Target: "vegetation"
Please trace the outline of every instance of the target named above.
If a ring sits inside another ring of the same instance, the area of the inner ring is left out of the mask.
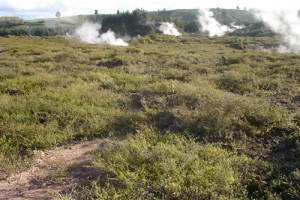
[[[159,135],[152,132],[147,131],[145,132],[140,132],[135,136],[129,136],[127,139],[117,143],[110,142],[105,146],[103,150],[95,155],[96,160],[93,165],[104,173],[101,178],[92,183],[94,189],[88,198],[105,199],[195,199],[246,198],[246,190],[242,185],[239,178],[241,168],[235,162],[244,163],[248,160],[244,157],[239,157],[219,147],[210,145],[200,145],[194,141],[172,134]]]
[[[104,20],[103,18],[101,31],[104,32],[108,31],[110,29],[115,32],[121,35],[126,36],[124,35],[134,36],[141,35],[143,36],[149,34],[152,29],[155,28],[156,23],[152,17],[144,10],[140,9],[136,9],[131,13],[128,12],[124,13],[120,13],[116,15],[105,16]],[[149,24],[152,22],[153,20],[153,24]]]
[[[91,165],[101,174],[83,185],[77,183],[76,189],[82,196],[75,199],[127,199],[194,199],[299,199],[300,135],[299,99],[300,79],[300,56],[292,53],[281,54],[262,51],[252,48],[253,44],[268,46],[278,42],[274,37],[248,37],[238,38],[234,36],[207,38],[196,34],[188,36],[174,37],[153,33],[148,36],[133,38],[130,42],[130,47],[118,47],[94,45],[82,43],[74,39],[57,36],[49,37],[9,36],[0,38],[0,178],[4,178],[29,166],[36,151],[50,149],[56,146],[80,140],[96,137],[110,137],[103,149],[94,153],[94,161]],[[237,44],[244,48],[236,48]]]
[[[250,12],[245,10],[227,9],[216,8],[210,10],[213,12],[214,16],[217,20],[218,21],[223,24],[229,25],[234,22],[240,25],[248,25],[257,22],[254,15]],[[198,21],[198,16],[199,14],[198,9],[178,9],[180,10],[175,10],[165,11],[167,10],[151,12],[153,15],[158,16],[164,19],[175,19],[179,20],[183,23],[186,24],[190,22],[197,21]]]
[[[142,9],[137,9],[131,12],[127,11],[123,12],[118,11],[114,14],[105,15],[96,13],[92,15],[83,15],[68,17],[60,17],[60,12],[56,12],[56,18],[49,19],[29,20],[23,21],[22,19],[15,17],[0,17],[0,36],[15,35],[26,35],[43,36],[64,35],[67,33],[73,33],[79,25],[87,21],[102,24],[101,32],[105,32],[110,29],[114,31],[117,35],[128,36],[144,36],[149,34],[158,27],[160,22],[173,22],[182,31],[189,33],[199,33],[200,26],[198,22],[198,17],[199,13],[198,9],[186,9],[166,11],[167,10],[148,12]],[[230,35],[247,36],[268,36],[273,33],[259,21],[255,17],[252,13],[245,10],[225,9],[216,8],[211,10],[214,14],[215,18],[222,24],[232,26],[233,23],[247,27],[246,29],[232,33]]]
[[[22,19],[18,17],[0,17],[0,27],[9,27],[18,25],[22,25],[24,23]]]

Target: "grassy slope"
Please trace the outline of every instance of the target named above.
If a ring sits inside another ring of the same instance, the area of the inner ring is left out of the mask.
[[[219,143],[223,150],[218,150],[219,147],[204,147],[204,155],[210,156],[210,148],[233,159],[242,166],[246,165],[250,170],[244,175],[229,162],[226,168],[231,178],[238,181],[224,180],[229,188],[237,183],[243,185],[232,190],[227,188],[222,195],[228,197],[233,194],[235,189],[247,188],[250,197],[257,198],[262,196],[270,198],[276,194],[287,198],[300,197],[297,189],[299,182],[299,111],[299,74],[300,56],[293,54],[280,54],[249,50],[237,50],[229,47],[237,42],[235,37],[207,38],[190,37],[186,36],[178,38],[157,35],[133,39],[131,47],[115,47],[84,44],[72,39],[66,39],[62,37],[18,37],[0,38],[0,152],[1,178],[17,170],[31,160],[34,150],[44,150],[74,140],[85,138],[113,135],[122,136],[151,129],[151,133],[158,134],[169,132],[189,135],[204,143]],[[118,151],[109,147],[107,151],[130,162],[136,158]],[[253,41],[261,43],[271,43],[273,38],[243,38],[246,42]],[[129,147],[126,139],[124,148],[135,148],[141,139],[129,139],[133,147]],[[227,152],[246,156],[250,161],[246,163],[240,158],[231,157]],[[97,165],[103,171],[102,162],[114,162],[104,157]],[[175,148],[168,145],[161,150],[168,155],[163,149]],[[210,191],[208,186],[207,195],[218,191]],[[182,153],[186,153],[185,147],[181,147]],[[154,144],[150,136],[149,145]],[[129,180],[132,184],[131,179],[126,178],[119,181]],[[150,154],[157,154],[153,152],[149,146]],[[138,168],[140,163],[134,163]],[[220,162],[216,156],[216,163]],[[178,190],[181,195],[183,190]]]
[[[214,14],[214,15],[218,21],[223,22],[229,22],[227,23],[235,22],[239,24],[249,23],[250,24],[256,22],[255,18],[253,14],[249,12],[244,10],[228,9],[211,9]],[[184,22],[196,21],[198,20],[198,16],[199,14],[198,9],[179,9],[181,10],[160,11],[150,12],[153,14],[161,17],[168,18],[179,19],[183,21]],[[222,17],[222,13],[226,13],[223,15]]]
[[[80,15],[64,17],[56,18],[49,18],[41,19],[23,20],[28,23],[33,23],[42,22],[49,23],[53,22],[58,23],[65,23],[76,24],[88,21],[101,22],[106,15],[104,14],[99,14],[95,15]]]
[[[151,13],[155,16],[157,16],[165,18],[177,18],[182,20],[186,22],[187,21],[193,21],[197,20],[198,10],[196,9],[179,9],[181,10],[177,10],[159,11],[154,11],[149,13]]]
[[[228,9],[211,9],[218,20],[231,22],[235,22],[239,24],[246,23],[251,23],[249,24],[256,22],[255,18],[253,14],[249,12],[244,10]],[[198,17],[199,14],[198,9],[178,9],[178,10],[156,11],[152,11],[150,12],[152,15],[162,17],[168,19],[179,19],[185,22],[197,21]],[[33,22],[44,21],[49,22],[53,21],[66,22],[80,22],[78,23],[85,21],[99,21],[101,22],[105,16],[105,14],[100,14],[96,15],[82,15],[66,17],[56,18],[45,19],[27,20],[24,21],[28,22]],[[222,12],[226,12],[225,18],[223,17],[222,16]]]

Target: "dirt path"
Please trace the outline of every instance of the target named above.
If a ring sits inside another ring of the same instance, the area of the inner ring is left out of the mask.
[[[72,177],[66,177],[64,173],[66,169],[70,168],[70,166],[74,166],[73,172],[75,170],[80,171],[77,173],[82,173],[81,171],[85,165],[91,162],[91,156],[87,154],[88,152],[99,149],[103,141],[97,138],[96,140],[88,141],[78,144],[65,146],[46,152],[36,152],[37,158],[30,169],[19,174],[11,176],[6,180],[0,182],[0,200],[19,200],[32,199],[37,200],[52,199],[59,196],[59,193],[72,184]],[[58,184],[62,178],[64,178],[63,184]]]

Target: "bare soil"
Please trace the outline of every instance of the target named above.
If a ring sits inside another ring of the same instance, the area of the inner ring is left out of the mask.
[[[85,166],[91,163],[92,159],[89,152],[99,149],[101,146],[104,140],[97,139],[90,141],[86,141],[79,144],[64,146],[46,152],[36,151],[36,159],[33,165],[26,171],[11,176],[5,180],[0,181],[0,200],[26,200],[24,199],[42,200],[55,199],[60,197],[62,191],[69,190],[76,178],[78,178],[78,174],[82,174],[86,175],[92,172],[94,170]],[[66,175],[65,172],[68,168],[68,172]]]

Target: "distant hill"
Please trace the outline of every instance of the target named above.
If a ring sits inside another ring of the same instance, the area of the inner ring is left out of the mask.
[[[217,8],[213,9],[209,9],[214,13],[214,16],[217,20],[218,21],[223,24],[229,24],[233,22],[235,22],[238,24],[251,24],[257,22],[254,15],[250,12],[246,10],[228,9],[224,9]],[[153,14],[153,15],[168,19],[179,19],[187,23],[193,21],[197,21],[199,13],[198,9],[178,9],[180,10],[160,11],[149,12]]]
[[[186,9],[170,10],[154,11],[148,12],[142,9],[137,9],[131,12],[127,12],[112,14],[100,14],[82,15],[66,17],[52,18],[47,19],[25,20],[20,24],[13,23],[2,21],[2,24],[8,24],[11,26],[0,26],[0,35],[41,35],[39,36],[48,35],[59,35],[66,34],[66,32],[72,33],[80,24],[87,21],[97,23],[101,23],[102,27],[101,31],[104,32],[110,29],[120,35],[127,35],[131,36],[144,35],[148,34],[158,26],[160,22],[166,21],[175,23],[178,28],[182,31],[189,32],[199,32],[200,24],[199,26],[198,19],[199,13],[198,9]],[[214,13],[214,17],[222,24],[229,25],[233,23],[250,27],[259,22],[252,13],[246,10],[214,8],[210,10]],[[249,32],[243,32],[243,34],[247,34]]]
[[[241,24],[247,25],[255,23],[259,22],[258,21],[254,15],[254,14],[246,10],[230,9],[220,9],[216,8],[218,9],[212,9],[212,13],[213,12],[216,19],[223,24],[229,24],[233,22],[236,22],[236,24],[243,25]]]
[[[229,24],[235,22],[238,24],[252,24],[258,22],[254,15],[250,12],[246,10],[230,9],[226,9],[214,8],[210,9],[214,14],[214,16],[220,23],[225,24]],[[175,21],[180,21],[183,23],[189,23],[193,21],[197,21],[198,19],[199,13],[198,9],[179,9],[175,10],[171,10],[153,11],[147,12],[155,18],[160,20]],[[29,20],[25,20],[26,22],[31,23],[39,21],[51,22],[55,22],[72,23],[78,24],[86,21],[103,23],[102,22],[105,18],[124,14],[128,14],[128,12],[124,13],[116,14],[101,14],[81,15],[65,17],[55,18],[43,19]]]
[[[155,16],[156,16],[167,19],[179,19],[185,22],[188,22],[197,20],[199,14],[198,9],[180,9],[178,10],[174,10],[156,11],[149,12],[152,14]]]

